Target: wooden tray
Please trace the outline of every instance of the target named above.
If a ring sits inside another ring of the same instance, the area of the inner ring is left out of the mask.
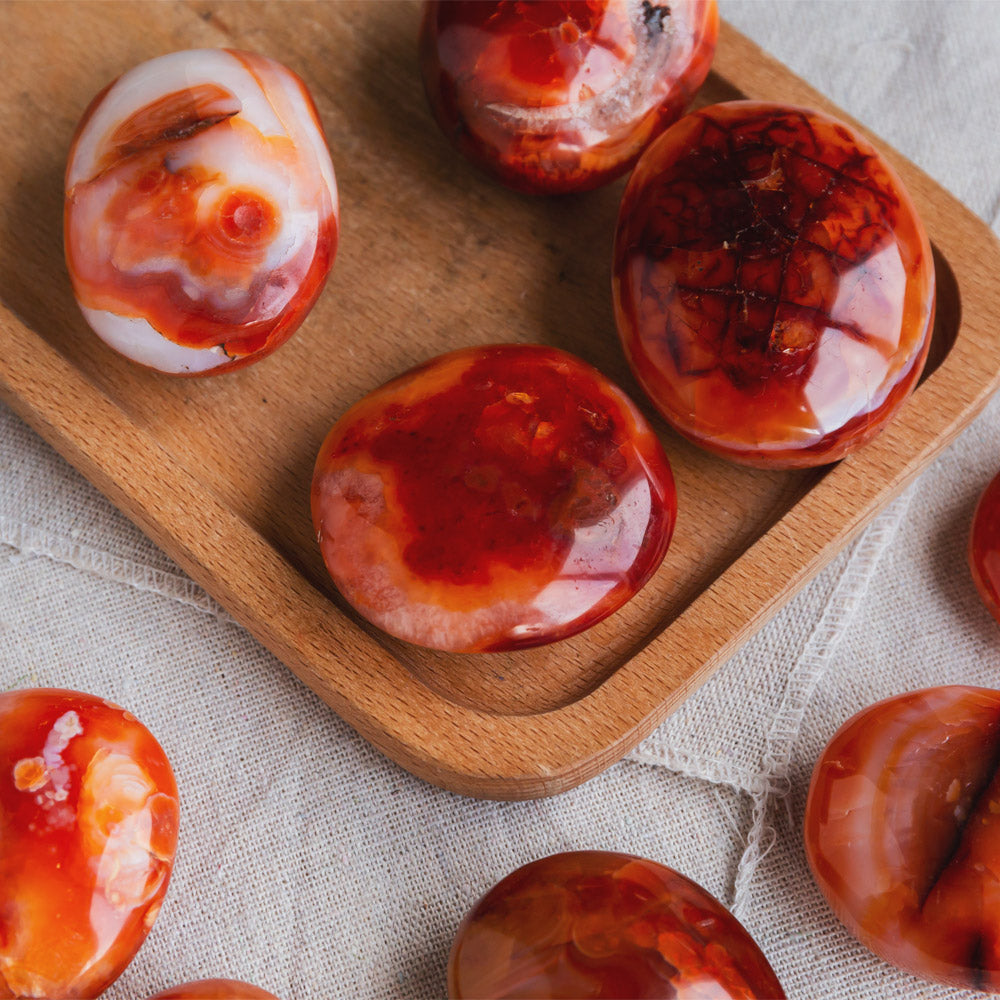
[[[622,183],[588,195],[545,200],[519,196],[494,184],[458,158],[432,123],[422,94],[414,46],[420,9],[394,3],[222,4],[197,1],[166,4],[5,4],[0,11],[0,51],[8,95],[1,106],[0,396],[106,494],[298,676],[384,753],[426,780],[465,794],[505,799],[551,795],[590,778],[627,752],[704,680],[959,432],[1000,382],[998,243],[982,223],[913,165],[886,149],[914,198],[936,247],[939,299],[931,372],[890,428],[864,450],[826,471],[773,473],[739,468],[698,452],[658,422],[627,369],[615,333],[610,300],[610,246]],[[681,508],[675,541],[659,574],[624,610],[581,636],[535,651],[477,656],[440,655],[391,641],[342,608],[322,566],[309,519],[308,490],[314,456],[328,427],[356,398],[407,367],[450,348],[503,341],[543,342],[573,351],[622,384],[660,429],[677,478]],[[106,349],[86,328],[71,295],[61,250],[62,173],[72,129],[93,94],[127,67],[168,50],[197,46],[229,46],[263,51],[299,71],[312,89],[329,138],[342,196],[342,244],[329,286],[301,331],[271,359],[236,374],[208,380],[173,380],[137,368]],[[838,109],[731,28],[723,25],[715,67],[699,103],[746,97]]]

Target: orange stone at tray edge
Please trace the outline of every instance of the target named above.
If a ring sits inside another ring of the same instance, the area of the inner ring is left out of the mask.
[[[883,959],[925,979],[963,988],[1000,993],[1000,885],[995,874],[1000,868],[1000,691],[962,686],[944,686],[899,695],[869,707],[848,720],[834,736],[815,766],[807,802],[804,829],[806,853],[817,884],[841,921],[868,948]]]
[[[678,431],[704,448],[740,463],[781,468],[814,466],[836,461],[872,438],[897,411],[920,377],[929,347],[934,314],[934,267],[929,241],[910,198],[892,168],[869,143],[833,117],[807,109],[740,100],[700,109],[673,125],[644,153],[625,190],[615,240],[613,290],[617,325],[629,363],[650,399]]]
[[[543,644],[575,634],[616,610],[655,573],[668,547],[676,514],[676,494],[669,464],[652,429],[626,396],[595,369],[562,351],[535,345],[499,345],[457,351],[431,360],[370,393],[336,422],[319,451],[312,488],[312,513],[324,560],[340,592],[362,615],[392,635],[424,646],[460,652],[503,650]]]
[[[141,365],[175,375],[206,375],[235,370],[268,355],[288,339],[304,319],[322,291],[338,246],[339,212],[336,181],[314,103],[303,82],[286,67],[262,55],[225,49],[198,49],[169,53],[135,66],[98,95],[86,111],[73,140],[67,165],[64,236],[67,264],[75,295],[87,322],[108,345]]]
[[[785,994],[765,957],[741,924],[724,907],[697,884],[663,865],[630,855],[599,851],[580,851],[553,855],[530,863],[504,878],[481,898],[463,920],[454,940],[448,967],[448,989],[450,1000],[500,1000],[506,998],[565,1000],[597,996],[612,1000],[655,1000],[694,996],[770,1000],[781,1000]]]
[[[51,1000],[97,997],[122,973],[151,929],[164,899],[176,849],[179,816],[177,790],[169,762],[153,736],[127,711],[93,696],[70,691],[35,689],[0,693],[0,997],[45,997]]]
[[[528,4],[514,0],[455,2],[430,1],[425,6],[420,38],[421,65],[428,99],[438,124],[465,156],[512,188],[529,193],[554,194],[592,189],[626,172],[654,137],[678,118],[707,76],[715,50],[719,21],[715,0],[672,0],[671,4],[643,3],[638,0],[542,0]]]
[[[1000,473],[989,484],[981,496],[974,514],[969,546],[969,563],[973,578],[981,597],[993,616],[1000,622]]]
[[[274,995],[252,985],[233,980],[210,979],[191,982],[162,991],[148,998],[148,1000],[278,1000]]]

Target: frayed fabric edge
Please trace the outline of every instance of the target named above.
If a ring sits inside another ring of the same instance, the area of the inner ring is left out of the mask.
[[[778,834],[769,817],[780,801],[786,801],[791,790],[788,772],[808,705],[866,595],[881,559],[892,543],[914,495],[911,487],[877,517],[853,545],[851,554],[795,666],[790,673],[781,704],[767,737],[765,754],[762,761],[766,792],[755,796],[747,845],[737,868],[731,910],[738,919],[746,920],[752,911],[752,885],[757,869],[777,841]]]

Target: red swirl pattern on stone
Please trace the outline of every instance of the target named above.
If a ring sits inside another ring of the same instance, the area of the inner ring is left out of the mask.
[[[943,686],[900,695],[871,706],[847,721],[831,740],[815,767],[807,803],[804,830],[807,857],[818,885],[841,921],[863,944],[880,957],[916,975],[961,988],[1000,992],[1000,878],[1000,691],[960,686]]]
[[[642,0],[463,0],[459,2],[427,2],[420,37],[421,62],[428,101],[441,128],[469,159],[514,189],[530,193],[551,194],[586,190],[603,184],[628,171],[648,143],[681,115],[709,72],[718,33],[716,0],[674,0],[668,5]]]
[[[872,438],[894,415],[917,382],[927,356],[934,317],[935,285],[931,248],[917,212],[894,171],[871,144],[841,122],[817,111],[755,102],[732,102],[698,110],[674,125],[647,150],[630,179],[622,202],[615,242],[613,288],[617,326],[632,369],[652,401],[678,431],[706,449],[741,463],[782,468],[812,466],[836,461]]]

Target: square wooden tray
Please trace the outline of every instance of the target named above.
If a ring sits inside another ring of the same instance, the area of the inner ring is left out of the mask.
[[[696,451],[659,422],[628,371],[615,332],[610,299],[610,248],[622,183],[587,195],[541,200],[512,194],[465,164],[440,135],[425,106],[416,57],[417,5],[392,3],[7,4],[0,11],[0,49],[9,93],[0,111],[4,147],[0,155],[0,396],[107,495],[283,662],[384,753],[427,780],[461,793],[498,799],[553,795],[599,773],[643,738],[818,570],[978,412],[1000,380],[998,242],[982,222],[908,161],[880,144],[911,192],[936,247],[938,315],[929,373],[894,424],[865,449],[827,470],[777,473],[739,468]],[[417,362],[458,346],[513,341],[548,343],[577,353],[623,386],[658,427],[673,465],[681,501],[675,541],[659,573],[626,608],[581,636],[535,651],[475,656],[438,654],[395,642],[361,622],[341,603],[322,566],[310,523],[308,493],[314,456],[330,424],[360,395]],[[91,95],[132,64],[174,48],[224,46],[260,50],[300,72],[316,97],[340,183],[343,228],[339,253],[327,291],[299,333],[274,356],[249,369],[213,380],[174,380],[136,367],[106,349],[87,328],[74,303],[61,254],[62,174],[71,134]],[[748,40],[724,24],[713,70],[699,104],[744,97],[808,105],[846,116]]]

